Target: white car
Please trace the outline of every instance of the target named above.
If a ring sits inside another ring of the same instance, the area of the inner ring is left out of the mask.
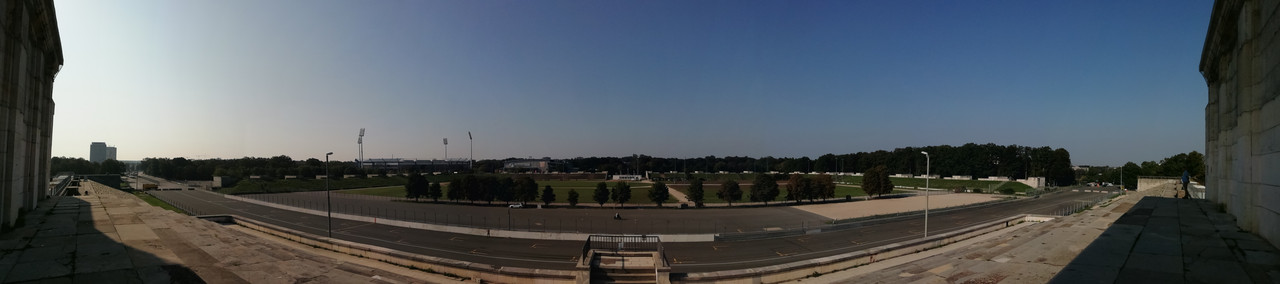
[[[508,208],[521,208],[524,206],[521,204],[513,204],[508,206],[510,207]]]

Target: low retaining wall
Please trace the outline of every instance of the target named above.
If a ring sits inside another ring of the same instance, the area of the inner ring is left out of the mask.
[[[1155,188],[1166,185],[1171,185],[1179,183],[1181,181],[1180,177],[1161,177],[1145,176],[1143,177],[1139,177],[1137,183],[1137,191],[1144,191],[1150,189]]]
[[[341,213],[332,213],[333,218],[381,224],[409,228],[463,234],[480,236],[527,239],[550,240],[584,241],[591,233],[547,232],[519,231],[463,227],[413,222]],[[328,212],[284,205],[232,195],[224,195],[225,198],[290,211],[321,216],[327,216]],[[656,234],[665,242],[710,242],[715,241],[715,234]]]
[[[429,270],[444,274],[451,274],[469,278],[473,281],[480,279],[487,281],[505,283],[575,283],[579,273],[577,271],[521,268],[515,267],[500,267],[486,264],[462,261],[409,253],[386,248],[318,236],[234,215],[226,215],[235,220],[237,225],[280,237],[292,241],[333,251],[423,270]]]
[[[809,277],[815,273],[824,274],[929,249],[960,241],[1007,227],[1026,219],[1027,215],[1023,214],[969,227],[961,230],[937,235],[924,239],[918,239],[886,245],[865,250],[825,257],[816,258],[784,264],[748,269],[698,273],[689,273],[672,280],[687,283],[774,283]]]

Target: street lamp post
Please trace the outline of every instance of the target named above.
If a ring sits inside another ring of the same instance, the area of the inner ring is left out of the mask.
[[[927,238],[928,234],[928,222],[929,200],[929,181],[931,177],[929,172],[930,168],[930,160],[929,153],[922,151],[921,153],[926,156],[926,185],[925,189],[926,193],[926,206],[925,210],[924,233],[924,237]]]
[[[325,169],[326,175],[325,181],[326,203],[326,208],[328,220],[327,230],[329,238],[332,238],[332,222],[331,199],[331,194],[329,188],[329,177],[330,179],[329,170],[329,157],[334,153],[328,152],[325,156]]]

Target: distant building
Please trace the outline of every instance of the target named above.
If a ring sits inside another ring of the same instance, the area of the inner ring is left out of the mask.
[[[20,212],[29,211],[49,195],[51,136],[55,103],[52,96],[53,81],[63,64],[63,55],[53,1],[0,1],[0,49],[0,103],[0,150],[0,187],[0,227],[12,227]]]
[[[471,167],[469,160],[424,160],[410,159],[388,158],[370,158],[359,162],[360,167],[367,170],[375,170],[395,172],[440,172],[469,171]]]
[[[549,173],[557,171],[561,171],[565,172],[569,171],[564,160],[554,160],[548,157],[545,157],[541,159],[508,159],[503,162],[503,172],[514,173]]]
[[[116,147],[107,147],[106,150],[106,159],[109,160],[117,160],[118,162]]]
[[[107,146],[105,142],[91,142],[90,148],[89,161],[95,163],[101,163],[107,159]]]

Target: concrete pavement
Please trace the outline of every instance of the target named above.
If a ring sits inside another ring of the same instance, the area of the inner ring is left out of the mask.
[[[947,246],[799,281],[809,283],[1151,283],[1277,283],[1280,278],[1280,256],[1255,235],[1239,231],[1228,214],[1216,212],[1216,206],[1204,200],[1183,200],[1167,198],[1175,192],[1169,188],[1135,192],[1081,213],[1042,223],[1026,223]]]
[[[53,282],[98,283],[215,283],[372,282],[390,283],[455,282],[462,280],[334,253],[322,255],[315,250],[281,243],[262,236],[251,234],[152,206],[132,195],[100,184],[82,181],[83,196],[53,197],[22,218],[25,225],[0,236],[0,283]]]

